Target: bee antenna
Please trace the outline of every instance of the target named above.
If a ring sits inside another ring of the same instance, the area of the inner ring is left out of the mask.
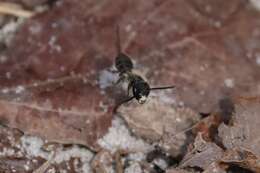
[[[121,45],[120,32],[120,27],[117,23],[116,28],[116,41],[117,53],[120,54],[121,52]]]
[[[134,96],[127,98],[123,100],[114,107],[113,112],[115,113],[118,108],[123,104],[128,102],[135,98]]]
[[[164,87],[155,87],[149,89],[151,90],[158,90],[171,89],[175,88],[175,86],[168,86]]]

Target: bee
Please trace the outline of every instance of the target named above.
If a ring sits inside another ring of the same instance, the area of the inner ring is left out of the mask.
[[[128,98],[121,103],[122,104],[130,101],[135,98],[138,102],[138,103],[143,104],[146,102],[149,95],[152,90],[157,90],[170,89],[175,88],[175,86],[155,87],[150,87],[150,86],[141,76],[136,74],[132,71],[134,67],[133,63],[130,57],[121,51],[121,46],[120,35],[119,26],[117,26],[116,29],[116,38],[117,55],[115,59],[115,66],[119,74],[119,78],[117,82],[118,84],[122,81],[127,81],[128,83]]]

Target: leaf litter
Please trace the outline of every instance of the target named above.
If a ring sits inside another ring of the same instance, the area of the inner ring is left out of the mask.
[[[1,137],[0,144],[1,154],[0,169],[6,172],[30,172],[34,171],[61,172],[161,172],[234,172],[233,168],[259,172],[258,129],[259,99],[234,101],[235,108],[230,121],[226,121],[218,107],[218,102],[224,97],[243,95],[259,96],[259,70],[258,66],[259,44],[259,26],[256,20],[260,13],[251,6],[257,3],[240,0],[225,2],[202,1],[198,0],[193,2],[177,0],[172,2],[155,0],[150,2],[109,2],[101,1],[96,3],[59,0],[44,11],[31,18],[27,19],[20,25],[19,18],[10,33],[2,42],[0,72],[1,87],[0,104]],[[175,83],[177,87],[174,92],[159,92],[153,95],[145,105],[138,105],[134,102],[121,106],[115,115],[112,110],[123,91],[112,85],[118,76],[110,71],[114,58],[114,25],[119,22],[123,32],[122,37],[124,50],[132,56],[135,63],[142,70],[145,77],[153,86],[170,83]],[[17,1],[26,8],[36,6],[33,1]],[[46,150],[45,145],[56,145],[51,151]],[[45,0],[36,5],[50,5]],[[6,33],[4,24],[1,33]],[[154,157],[148,159],[152,152]],[[225,114],[232,114],[229,110]]]

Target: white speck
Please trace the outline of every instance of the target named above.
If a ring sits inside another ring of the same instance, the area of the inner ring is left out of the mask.
[[[199,67],[200,71],[205,71],[205,67],[203,66],[201,66]]]
[[[60,69],[60,71],[64,72],[66,69],[64,66],[61,66]]]
[[[73,166],[76,172],[79,172],[79,159],[77,158],[75,158],[73,162]]]
[[[130,24],[128,24],[125,28],[126,31],[129,32],[132,30],[132,25]]]
[[[199,93],[201,94],[199,95],[205,95],[205,91],[203,90],[202,89]]]
[[[42,30],[42,28],[41,23],[37,22],[38,23],[35,23],[31,25],[30,24],[29,30],[31,33],[31,34],[35,35],[39,34]]]
[[[259,65],[260,67],[260,54],[257,54],[256,57],[256,61],[257,65]]]
[[[218,171],[219,170],[215,168],[214,167],[213,172],[217,173]]]
[[[3,90],[2,88],[2,93],[6,94],[10,91],[9,90],[8,88],[4,88]]]
[[[82,79],[84,84],[86,84],[88,82],[87,78],[83,77],[85,78]]]
[[[15,93],[18,94],[22,93],[22,92],[26,89],[22,86],[18,86],[17,88],[16,86]]]
[[[7,57],[3,55],[1,55],[0,58],[0,63],[3,63],[7,61]],[[1,39],[0,41],[1,43]]]
[[[11,78],[11,72],[6,72],[6,78],[9,79]]]
[[[57,28],[58,26],[59,25],[55,22],[51,24],[52,29],[53,28]]]
[[[42,13],[50,9],[49,8],[47,5],[38,5],[40,6],[36,6],[34,9],[35,12],[38,13]]]
[[[158,158],[159,159],[155,159],[153,162],[162,169],[165,170],[168,166],[168,165],[165,160]]]
[[[181,122],[181,118],[177,117],[179,118],[176,118],[176,120],[177,122]]]
[[[137,163],[133,163],[135,164],[131,164],[130,166],[126,168],[125,173],[142,173],[143,172],[141,166]]]
[[[57,37],[55,36],[51,36],[51,37],[48,43],[50,47],[54,50],[58,51],[56,52],[61,52],[62,50],[61,46],[56,43],[57,41]]]
[[[216,28],[220,28],[222,25],[220,21],[216,21],[215,20],[214,25]]]
[[[118,77],[117,75],[107,70],[104,70],[100,72],[98,82],[101,89],[104,89],[111,86],[117,81]]]
[[[56,173],[56,171],[54,167],[50,169],[48,169],[47,173]]]
[[[132,136],[130,132],[126,126],[121,118],[117,117],[115,117],[115,118],[112,122],[112,127],[110,127],[107,134],[102,138],[98,140],[98,144],[102,147],[106,149],[111,151],[112,153],[119,149],[123,149],[135,151],[135,150],[140,151],[147,151],[152,147],[146,143],[141,139],[137,139],[136,137]]]
[[[228,78],[226,79],[225,79],[224,83],[226,87],[231,88],[235,87],[234,86],[234,79]]]
[[[14,100],[18,102],[19,101],[21,101],[21,98],[19,97],[15,98]]]
[[[30,169],[30,167],[29,163],[27,163],[24,165],[24,169],[27,171],[31,170]]]
[[[181,101],[177,104],[182,107],[184,106],[184,102]]]
[[[63,1],[57,1],[56,4],[57,7],[59,7],[63,5]]]
[[[101,102],[99,102],[99,106],[102,110],[103,112],[107,112],[108,110],[108,105],[104,104],[101,100]]]
[[[25,20],[22,18],[18,18],[18,20],[12,20],[8,23],[3,26],[1,30],[0,28],[0,42],[2,42],[8,45],[10,44],[13,37],[14,37],[15,33],[19,27]]]

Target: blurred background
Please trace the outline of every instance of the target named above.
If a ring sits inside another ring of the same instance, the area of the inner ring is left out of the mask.
[[[151,99],[156,100],[155,105],[164,104],[172,107],[160,107],[156,108],[158,115],[163,114],[173,107],[187,109],[191,112],[187,117],[183,116],[186,122],[191,114],[197,114],[190,118],[192,123],[185,124],[180,131],[189,126],[202,117],[198,114],[205,115],[221,111],[219,104],[226,100],[241,98],[253,98],[260,95],[260,0],[152,0],[148,1],[128,0],[92,0],[7,0],[0,2],[0,121],[1,126],[0,153],[0,172],[32,172],[52,158],[52,165],[46,168],[50,172],[90,172],[94,170],[102,173],[92,161],[102,151],[107,150],[114,155],[106,159],[108,165],[115,165],[110,171],[118,171],[138,172],[139,167],[129,163],[131,169],[120,168],[112,161],[117,158],[114,150],[120,149],[120,144],[114,142],[127,135],[136,142],[128,144],[122,149],[129,148],[130,144],[144,149],[142,157],[146,157],[145,153],[153,151],[155,143],[159,141],[148,135],[152,142],[142,141],[143,133],[133,137],[128,128],[125,123],[126,118],[118,120],[113,110],[118,101],[127,94],[118,87],[113,84],[118,78],[117,74],[113,73],[114,60],[117,54],[116,47],[116,26],[120,27],[121,44],[123,51],[130,56],[134,63],[136,73],[141,74],[151,86],[158,86],[175,85],[177,89],[157,92],[151,94]],[[48,142],[44,140],[57,142],[62,154],[53,155],[48,151],[42,150],[43,145]],[[120,114],[150,114],[153,107],[148,104],[147,109],[139,111],[132,108]],[[185,154],[179,147],[171,154],[178,164]],[[190,172],[206,172],[206,166],[192,165],[200,169],[184,170]],[[99,140],[109,132],[117,133],[102,142]],[[171,164],[167,163],[158,170],[167,171]],[[193,142],[180,145],[186,147]],[[122,132],[121,137],[115,136]],[[171,170],[175,173],[181,170]],[[103,143],[109,143],[109,147]],[[112,125],[115,131],[111,130]]]

